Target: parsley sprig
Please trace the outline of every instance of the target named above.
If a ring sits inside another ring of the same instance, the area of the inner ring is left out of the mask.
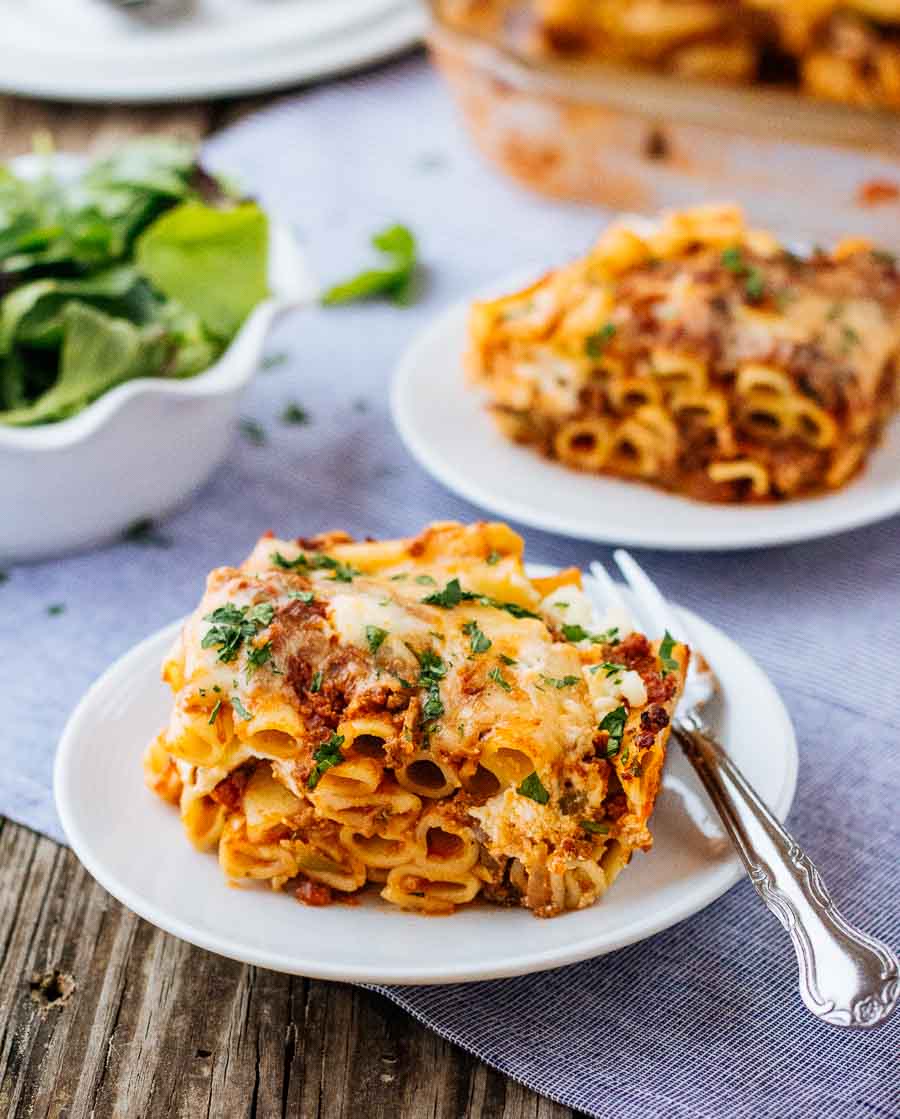
[[[218,647],[218,661],[228,663],[234,661],[244,642],[255,636],[259,630],[270,624],[274,615],[274,605],[268,601],[251,606],[238,607],[230,603],[223,605],[204,617],[205,620],[213,623],[203,638],[201,644],[203,648]]]
[[[550,798],[549,793],[542,783],[536,772],[531,772],[521,783],[517,789],[518,793],[542,805],[546,805]]]
[[[364,270],[347,280],[334,285],[323,294],[321,301],[324,305],[331,306],[383,296],[399,305],[406,305],[412,302],[417,258],[417,245],[415,237],[407,227],[397,224],[380,231],[372,236],[371,243],[387,259],[384,267]]]
[[[568,642],[577,643],[586,639],[596,644],[618,644],[619,627],[613,627],[601,633],[592,634],[579,624],[563,624],[561,628],[564,637]]]
[[[440,693],[440,683],[445,677],[447,673],[447,668],[441,657],[432,650],[426,650],[418,655],[420,667],[420,672],[418,684],[426,690],[425,698],[422,707],[422,715],[426,722],[432,723],[438,719],[444,714],[445,710]]]
[[[470,637],[470,649],[472,655],[477,655],[485,652],[491,648],[492,642],[484,633],[480,628],[476,620],[471,620],[463,625],[462,631],[465,635]]]
[[[375,656],[387,637],[388,631],[380,627],[373,625],[366,625],[365,630],[366,640],[370,653]]]
[[[307,779],[307,786],[311,789],[315,788],[324,774],[329,769],[337,765],[344,759],[340,749],[345,740],[343,736],[333,732],[328,739],[319,745],[313,755],[315,765]]]
[[[576,685],[579,681],[579,677],[572,675],[567,675],[561,678],[556,678],[548,676],[542,676],[542,680],[549,686],[559,689],[570,687]]]
[[[617,331],[615,324],[611,322],[607,322],[598,330],[587,337],[585,341],[585,351],[588,356],[592,358],[600,358],[615,335]]]
[[[754,303],[761,300],[765,292],[766,277],[759,269],[747,263],[740,246],[730,246],[722,251],[720,259],[723,266],[737,277],[744,279],[744,288],[747,298]]]
[[[608,738],[605,755],[609,758],[616,756],[620,749],[627,719],[627,710],[624,705],[608,713],[599,724],[599,730],[608,732]]]
[[[661,675],[664,677],[671,673],[679,670],[679,662],[671,655],[676,642],[667,629],[659,648],[659,658],[662,666]]]
[[[537,614],[515,603],[499,601],[487,595],[483,595],[462,589],[459,578],[452,578],[442,590],[427,596],[421,600],[425,604],[437,606],[446,609],[451,609],[463,602],[475,602],[482,605],[505,611],[517,618],[539,618]]]
[[[332,570],[332,580],[342,582],[352,582],[354,576],[362,573],[350,565],[345,564],[333,557],[320,553],[307,554],[301,552],[294,560],[289,560],[277,551],[272,553],[270,558],[275,565],[283,570],[290,571]]]
[[[499,666],[494,666],[488,673],[489,678],[493,681],[505,691],[510,692],[512,688],[508,681],[505,679]]]

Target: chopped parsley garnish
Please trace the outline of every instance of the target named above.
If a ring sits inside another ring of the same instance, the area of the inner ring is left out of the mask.
[[[509,602],[502,602],[486,595],[480,595],[473,592],[463,590],[458,578],[454,578],[446,584],[443,590],[434,593],[422,599],[422,603],[441,607],[445,609],[451,609],[463,602],[476,602],[482,605],[505,611],[517,618],[538,618],[537,614],[515,603]]]
[[[435,586],[436,582],[433,577],[427,574],[421,574],[415,577],[415,583],[422,585],[428,585]]]
[[[232,695],[231,700],[232,706],[242,720],[248,720],[252,718],[251,713],[246,709],[237,695]]]
[[[505,664],[509,666],[515,666],[517,663],[516,659],[513,658],[501,653],[500,656],[500,660]]]
[[[388,631],[380,627],[373,625],[366,625],[365,630],[366,641],[370,652],[374,657],[384,642],[388,635]]]
[[[659,648],[659,657],[662,667],[661,675],[664,677],[671,673],[679,670],[679,662],[671,656],[675,643],[675,641],[667,629]]]
[[[502,557],[500,553],[496,550],[492,550],[486,558],[487,564],[492,566],[498,564]]]
[[[732,246],[723,250],[720,257],[721,263],[725,268],[737,275],[742,275],[746,269],[746,266],[741,248],[737,246]]]
[[[842,347],[845,352],[850,350],[854,346],[858,344],[861,340],[859,333],[850,325],[845,324],[842,328]]]
[[[54,603],[47,606],[46,613],[50,616],[58,616],[62,614],[66,611],[66,603]]]
[[[444,707],[440,694],[440,682],[446,675],[447,669],[441,657],[431,650],[426,650],[418,656],[420,666],[419,685],[427,690],[422,707],[423,718],[428,722],[433,722],[441,717],[444,713]]]
[[[271,370],[287,362],[289,358],[289,354],[285,351],[281,351],[268,354],[262,359],[261,368],[264,370]]]
[[[747,297],[752,301],[758,301],[764,296],[766,282],[764,274],[758,268],[749,268],[744,285]]]
[[[391,581],[402,581],[408,579],[408,573],[402,572],[390,576]]]
[[[447,609],[451,609],[463,601],[470,601],[478,597],[470,592],[464,592],[457,577],[448,582],[443,590],[429,595],[422,599],[423,603]]]
[[[211,711],[208,721],[208,725],[213,725],[215,722],[222,705],[222,700],[218,699]]]
[[[602,670],[606,678],[610,678],[621,672],[627,671],[627,665],[611,662],[604,662],[601,664],[591,666],[589,670],[593,675]]]
[[[344,737],[333,732],[328,739],[319,745],[313,755],[315,765],[307,779],[307,786],[311,789],[315,788],[326,771],[338,764],[344,759],[340,749],[344,742]]]
[[[215,647],[219,649],[218,660],[228,664],[235,659],[244,641],[254,637],[259,630],[270,624],[274,615],[274,606],[267,601],[253,606],[238,607],[230,603],[222,606],[205,616],[204,620],[214,623],[203,638],[201,644],[203,648]]]
[[[150,518],[140,518],[129,525],[122,534],[122,538],[125,542],[161,548],[167,548],[171,546],[171,540],[160,532],[155,522]]]
[[[397,224],[374,234],[371,239],[372,245],[387,259],[384,267],[363,270],[351,278],[332,286],[323,294],[321,301],[326,307],[382,296],[399,305],[406,305],[412,302],[416,267],[417,247],[415,237],[407,227]]]
[[[553,603],[553,606],[557,609],[564,611],[568,609],[571,603],[561,601]]]
[[[621,764],[623,765],[627,762],[629,755],[629,749],[627,746],[622,753],[621,758]]]
[[[737,277],[744,277],[744,288],[747,298],[753,301],[759,301],[763,296],[765,291],[766,277],[758,268],[747,264],[740,246],[732,246],[723,250],[720,257],[721,264]]]
[[[272,646],[270,641],[261,646],[252,648],[248,653],[247,658],[247,669],[248,675],[270,661],[272,657]]]
[[[350,565],[345,564],[331,556],[319,553],[306,554],[301,552],[294,560],[287,560],[280,552],[273,552],[270,558],[277,567],[287,571],[306,570],[331,570],[333,581],[352,582],[354,576],[362,573]]]
[[[288,591],[287,598],[299,601],[305,604],[311,604],[314,600],[314,592],[308,591]]]
[[[306,425],[311,423],[311,417],[307,411],[295,402],[288,402],[282,410],[280,418],[283,423],[293,425]]]
[[[624,706],[620,706],[607,714],[599,724],[599,729],[608,733],[606,752],[606,757],[614,757],[620,749],[628,712]]]
[[[321,670],[317,670],[314,674],[311,680],[309,691],[314,694],[319,692],[321,688],[323,678],[323,674]]]
[[[499,666],[495,666],[488,674],[489,678],[499,685],[504,690],[508,692],[512,690],[510,685],[503,676]]]
[[[572,675],[567,675],[561,678],[555,678],[548,676],[542,676],[543,681],[547,684],[557,689],[561,689],[576,685],[579,681],[579,677]]]
[[[517,789],[518,793],[542,805],[546,805],[549,801],[549,794],[536,772],[531,772],[521,783]]]
[[[257,421],[248,417],[242,417],[239,421],[239,429],[244,438],[253,445],[258,446],[264,445],[267,441],[267,435],[264,427]]]
[[[597,834],[604,835],[609,834],[609,827],[607,824],[599,823],[595,821],[586,819],[579,820],[579,826],[584,830],[592,834]]]
[[[594,358],[600,358],[617,331],[616,325],[611,322],[607,322],[598,330],[587,337],[585,341],[585,351],[588,356]]]
[[[477,621],[472,620],[464,624],[461,631],[466,635],[470,637],[470,648],[473,655],[484,653],[492,647],[492,642],[483,632],[478,625]]]

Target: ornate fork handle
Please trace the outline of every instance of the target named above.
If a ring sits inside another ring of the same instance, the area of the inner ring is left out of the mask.
[[[807,1008],[819,1018],[837,1027],[871,1028],[886,1020],[900,997],[897,956],[887,945],[850,924],[836,908],[814,864],[769,811],[735,765],[695,718],[677,720],[672,729],[714,802],[760,897],[790,934],[798,960],[800,994]]]

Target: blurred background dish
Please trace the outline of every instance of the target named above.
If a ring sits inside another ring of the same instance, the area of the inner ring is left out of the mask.
[[[105,541],[132,527],[167,512],[190,495],[221,462],[234,435],[240,392],[256,371],[270,327],[278,314],[314,298],[315,288],[293,235],[287,228],[269,222],[268,297],[254,307],[222,354],[206,369],[182,379],[143,375],[114,385],[96,399],[78,403],[78,412],[56,422],[32,421],[36,426],[0,426],[0,471],[5,483],[0,494],[0,559],[18,561],[51,556]],[[37,177],[47,168],[47,157],[28,156],[13,161],[10,168],[22,178]],[[51,164],[59,178],[76,175],[85,162],[73,156],[56,155]]]
[[[484,155],[519,182],[548,196],[644,213],[706,199],[735,199],[758,222],[788,233],[801,230],[820,237],[847,228],[894,247],[900,244],[900,24],[883,25],[866,19],[861,3],[850,20],[860,39],[851,60],[839,54],[816,63],[831,83],[804,78],[804,67],[781,46],[786,72],[770,71],[766,52],[747,36],[735,41],[734,5],[711,0],[700,3],[585,4],[553,2],[432,0],[428,40],[434,59],[450,85],[471,135]],[[639,7],[643,13],[642,34],[598,34],[600,12],[614,24]],[[690,10],[709,19],[706,37],[696,28],[676,34]],[[755,27],[763,0],[755,0],[743,7]],[[786,9],[773,28],[794,26]],[[868,93],[865,78],[872,73],[882,75]],[[878,31],[878,52],[864,45]],[[825,161],[828,175],[810,174]],[[782,44],[785,33],[765,47]]]
[[[539,457],[529,448],[514,444],[497,430],[479,397],[466,382],[462,358],[468,344],[469,300],[448,309],[414,339],[396,370],[391,393],[392,417],[406,448],[427,471],[450,490],[493,513],[536,528],[596,542],[683,551],[716,551],[757,548],[819,538],[872,523],[900,512],[900,419],[891,424],[864,473],[841,490],[823,497],[792,499],[789,503],[736,506],[694,501],[638,483],[578,472]],[[509,276],[476,297],[485,298],[523,286],[539,272]]]
[[[26,6],[14,0],[0,0],[0,25],[4,30],[0,49],[0,91],[89,102],[174,101],[190,97],[215,97],[266,90],[315,79],[365,65],[413,46],[421,37],[426,19],[417,0],[197,0],[192,4],[174,6],[172,18],[152,18],[153,4],[125,5],[96,0],[32,0]]]

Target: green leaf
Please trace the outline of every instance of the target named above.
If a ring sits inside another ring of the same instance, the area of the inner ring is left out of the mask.
[[[73,302],[67,305],[63,314],[64,335],[58,381],[31,405],[0,413],[0,423],[22,426],[62,419],[79,411],[98,396],[124,381],[153,372],[161,360],[160,347],[164,339],[155,327],[143,331],[125,320],[113,318],[84,304]]]
[[[466,635],[470,637],[470,650],[472,655],[477,655],[485,652],[492,647],[492,642],[479,627],[477,621],[472,620],[464,624],[461,631]]]
[[[489,678],[499,685],[504,691],[509,692],[512,690],[511,686],[503,676],[502,671],[499,666],[495,666],[488,674]]]
[[[608,713],[599,724],[599,729],[608,733],[606,752],[607,757],[613,757],[618,753],[621,746],[625,726],[627,719],[627,710],[623,705]]]
[[[609,834],[609,827],[607,824],[599,823],[595,821],[587,819],[583,819],[579,821],[579,826],[588,833],[595,834],[605,835]]]
[[[585,350],[588,356],[594,358],[598,358],[602,356],[611,341],[615,335],[617,330],[616,326],[612,322],[608,322],[597,331],[586,338],[585,345]]]
[[[664,677],[669,674],[679,670],[679,662],[671,655],[675,644],[675,640],[667,629],[659,649],[659,656],[662,667],[661,675]]]
[[[345,737],[332,732],[331,736],[317,748],[313,755],[315,765],[307,780],[307,788],[314,789],[325,772],[342,761],[343,757],[340,748],[344,744]]]
[[[159,218],[137,239],[135,257],[138,268],[160,292],[197,314],[209,332],[219,338],[228,340],[236,333],[252,309],[267,297],[268,223],[265,215],[255,203],[245,203],[230,209],[215,209],[197,201],[185,201]]]
[[[401,305],[411,302],[416,267],[417,247],[415,237],[407,227],[398,224],[376,233],[371,240],[374,247],[389,258],[386,267],[363,270],[356,275],[333,286],[323,294],[321,301],[326,307],[383,296]]]
[[[533,772],[525,778],[517,788],[518,793],[542,805],[546,805],[549,801],[549,793],[543,785],[539,777],[536,772]]]
[[[388,631],[380,627],[373,625],[367,625],[365,628],[366,641],[370,652],[373,656],[376,655],[381,646],[384,642],[388,635]]]

